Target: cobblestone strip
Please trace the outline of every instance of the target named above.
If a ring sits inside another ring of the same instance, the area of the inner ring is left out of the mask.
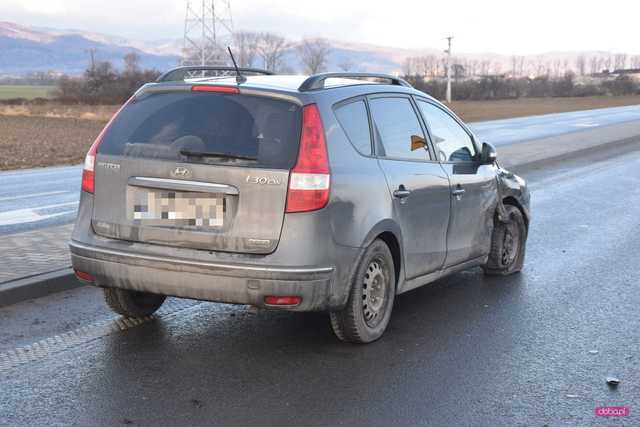
[[[53,227],[3,236],[0,240],[0,283],[25,277],[48,272],[67,267],[71,265],[68,243],[73,226],[73,223],[68,225]]]
[[[100,321],[68,332],[41,340],[29,345],[17,348],[0,354],[0,373],[24,364],[36,362],[49,356],[92,341],[111,334],[130,329],[157,319],[168,319],[181,312],[196,307],[202,303],[198,301],[178,299],[171,299],[164,304],[156,314],[142,318],[135,318],[117,317],[107,320]]]

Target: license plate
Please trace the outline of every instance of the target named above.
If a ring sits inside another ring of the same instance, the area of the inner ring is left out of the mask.
[[[224,198],[221,194],[209,193],[185,192],[137,188],[133,191],[131,203],[129,205],[129,217],[135,224],[157,226],[206,227],[222,228],[224,224],[225,204]]]

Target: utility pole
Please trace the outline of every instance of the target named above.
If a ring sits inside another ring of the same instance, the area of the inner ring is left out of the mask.
[[[186,0],[186,10],[184,30],[182,65],[216,65],[223,66],[228,64],[226,49],[232,42],[233,34],[230,0]]]
[[[448,48],[444,51],[447,55],[447,66],[446,68],[447,80],[446,99],[447,103],[451,103],[452,99],[451,88],[451,44],[453,38],[454,37],[450,36],[446,38],[448,42]]]

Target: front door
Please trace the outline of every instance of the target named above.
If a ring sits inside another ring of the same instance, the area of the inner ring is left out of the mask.
[[[478,161],[479,157],[477,148],[470,133],[448,112],[436,105],[425,100],[418,99],[417,104],[426,122],[437,157],[450,180],[451,200],[451,217],[447,239],[447,254],[445,266],[451,266],[489,254],[494,216],[498,199],[497,190],[496,169],[495,165],[481,165]]]
[[[449,220],[450,200],[449,182],[446,174],[439,163],[433,160],[423,131],[410,98],[402,96],[370,97],[369,102],[376,145],[376,154],[387,181],[390,193],[393,200],[394,215],[402,230],[403,250],[406,279],[411,279],[440,269],[445,262],[447,228]]]

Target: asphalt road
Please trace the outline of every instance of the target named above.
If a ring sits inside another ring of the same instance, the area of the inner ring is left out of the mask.
[[[68,223],[75,219],[79,198],[81,175],[82,166],[68,166],[66,167],[54,167],[15,171],[0,172],[0,235],[25,231]]]
[[[619,107],[533,116],[502,120],[473,123],[469,125],[480,140],[490,142],[497,146],[526,142],[543,138],[577,132],[582,132],[587,130],[640,120],[640,106]]]
[[[0,235],[25,231],[72,222],[75,218],[79,194],[81,170],[80,166],[37,169],[13,172],[0,172]],[[585,131],[627,122],[640,120],[640,106],[633,106],[545,115],[495,121],[472,123],[471,127],[481,141],[488,141],[500,146],[524,142],[562,134]]]
[[[640,302],[638,261],[640,257],[640,151],[604,160],[586,159],[525,173],[531,184],[533,214],[525,268],[521,274],[505,278],[486,278],[478,268],[463,272],[398,297],[389,329],[380,341],[364,346],[342,344],[333,337],[325,315],[262,311],[253,312],[246,307],[172,300],[157,318],[136,326],[114,318],[104,307],[98,289],[83,288],[0,309],[0,424],[5,425],[197,425],[343,425],[347,426],[430,425],[640,425]],[[596,406],[630,406],[632,417],[614,420],[594,417]],[[614,390],[604,380],[612,374],[623,382]],[[25,351],[12,350],[36,342]]]

